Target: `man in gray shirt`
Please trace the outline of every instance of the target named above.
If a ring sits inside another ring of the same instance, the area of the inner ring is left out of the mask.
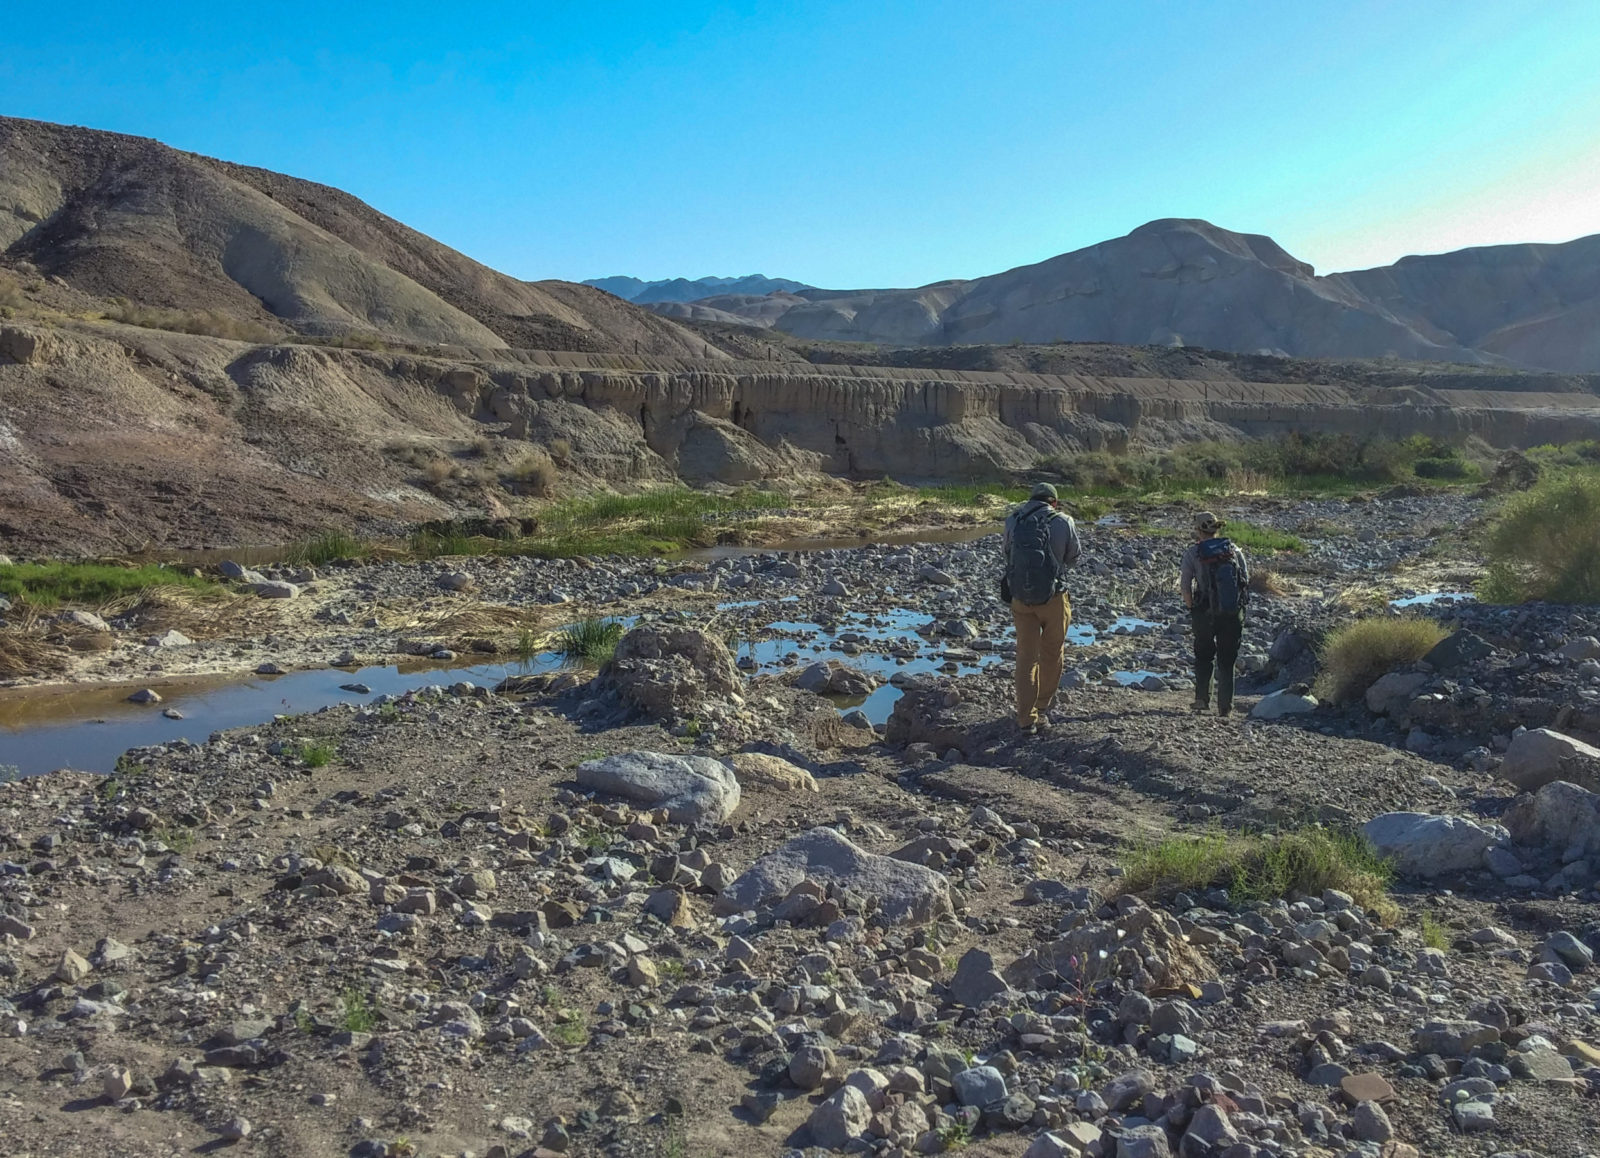
[[[1225,540],[1238,589],[1238,605],[1230,610],[1214,606],[1212,570],[1202,561],[1201,544],[1220,539],[1225,522],[1206,510],[1196,516],[1193,530],[1194,540],[1182,557],[1179,580],[1180,595],[1190,611],[1194,634],[1195,697],[1192,710],[1200,713],[1209,710],[1213,670],[1215,675],[1218,714],[1225,717],[1231,713],[1234,688],[1234,669],[1241,643],[1244,617],[1244,598],[1249,582],[1248,564],[1241,548]]]
[[[1060,683],[1064,660],[1063,651],[1072,608],[1066,594],[1065,571],[1076,562],[1082,550],[1072,518],[1062,511],[1055,487],[1045,482],[1035,485],[1028,500],[1007,517],[1002,542],[1017,642],[1015,682],[1017,724],[1027,734],[1033,734],[1041,727],[1049,727],[1048,711]]]

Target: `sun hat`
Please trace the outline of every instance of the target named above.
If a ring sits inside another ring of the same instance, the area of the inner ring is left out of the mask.
[[[1219,530],[1224,526],[1224,521],[1216,516],[1212,511],[1202,511],[1195,516],[1194,525],[1194,531],[1208,533]]]
[[[1042,482],[1034,485],[1030,495],[1030,500],[1056,501],[1058,497],[1056,487],[1048,483]]]

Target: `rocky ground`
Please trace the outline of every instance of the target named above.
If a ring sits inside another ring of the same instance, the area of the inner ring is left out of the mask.
[[[224,642],[237,664],[327,661],[335,649],[389,656],[403,639],[454,648],[474,633],[418,630],[468,606],[536,610],[553,624],[582,607],[648,617],[602,674],[389,698],[128,754],[112,778],[59,772],[0,787],[0,1104],[9,1153],[165,1155],[227,1148],[274,1155],[965,1153],[995,1156],[1593,1154],[1600,1092],[1599,752],[1589,748],[1600,646],[1594,609],[1423,606],[1454,629],[1447,648],[1341,708],[1305,702],[1315,638],[1359,607],[1470,582],[1474,566],[1458,530],[1478,514],[1475,499],[1396,495],[1378,502],[1250,503],[1249,520],[1302,535],[1307,551],[1260,559],[1281,577],[1255,604],[1241,660],[1246,717],[1191,716],[1173,581],[1184,511],[1160,512],[1138,527],[1091,527],[1073,598],[1097,643],[1075,647],[1051,730],[1028,738],[1009,724],[1009,647],[992,593],[994,540],[643,564],[464,561],[335,569],[294,600],[260,600],[297,617],[270,640]],[[1363,828],[1400,869],[1390,912],[1334,891],[1248,903],[1217,888],[1138,896],[1122,887],[1127,848],[1182,835],[1313,823]],[[886,674],[902,694],[882,722],[852,706]],[[117,652],[149,680],[177,649]]]

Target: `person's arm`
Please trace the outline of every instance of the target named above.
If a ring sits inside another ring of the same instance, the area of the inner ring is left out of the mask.
[[[1196,578],[1196,552],[1192,546],[1185,551],[1181,561],[1179,581],[1180,595],[1186,607],[1192,609],[1194,598],[1193,588]]]
[[[1250,571],[1247,558],[1242,549],[1235,546],[1234,549],[1237,555],[1238,561],[1239,577],[1242,590],[1248,591],[1250,576]]]
[[[1002,548],[1002,561],[1009,565],[1012,540],[1012,535],[1014,519],[1014,515],[1007,517],[1004,524]]]
[[[1051,527],[1052,549],[1060,569],[1070,568],[1076,563],[1081,555],[1081,544],[1074,522],[1070,516],[1063,513],[1052,520]]]

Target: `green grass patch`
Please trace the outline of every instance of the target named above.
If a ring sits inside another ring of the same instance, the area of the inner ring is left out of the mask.
[[[341,997],[341,1018],[344,1029],[351,1032],[370,1032],[378,1022],[377,1011],[365,994],[357,989],[352,988],[346,990]]]
[[[664,554],[690,547],[712,545],[722,530],[758,519],[766,512],[791,508],[795,501],[783,493],[748,489],[725,495],[714,495],[686,488],[665,488],[631,495],[600,494],[564,500],[540,511],[538,531],[531,536],[494,545],[493,549],[509,554],[546,558],[609,554],[634,555]]]
[[[594,668],[602,665],[611,659],[624,632],[623,624],[619,620],[597,617],[589,617],[569,625],[557,632],[553,648],[569,665]]]
[[[1429,948],[1439,950],[1449,950],[1451,942],[1449,930],[1429,913],[1423,912],[1419,918],[1419,929],[1424,945]]]
[[[1194,836],[1175,836],[1159,843],[1131,848],[1122,857],[1125,887],[1132,892],[1167,893],[1225,887],[1234,901],[1266,901],[1297,893],[1314,896],[1329,888],[1347,893],[1366,908],[1377,910],[1390,920],[1397,910],[1385,892],[1392,877],[1391,868],[1359,834],[1313,826],[1281,833],[1242,835],[1211,833]]]
[[[408,543],[410,554],[421,559],[431,559],[450,556],[472,556],[485,554],[494,550],[500,545],[497,541],[484,537],[473,536],[457,531],[438,532],[434,531],[417,531],[410,536]]]
[[[99,606],[125,596],[158,587],[185,587],[199,591],[218,589],[209,579],[160,565],[126,566],[102,563],[47,562],[0,565],[0,593],[39,609],[49,609],[64,604]]]
[[[337,756],[337,749],[330,741],[306,742],[301,747],[299,753],[301,759],[309,768],[319,768],[324,767],[331,763]]]
[[[1347,702],[1363,695],[1376,680],[1399,667],[1417,662],[1449,633],[1434,621],[1422,618],[1377,616],[1356,621],[1330,633],[1319,650],[1320,667],[1314,689],[1317,697],[1337,703]]]
[[[568,1013],[563,1020],[558,1020],[550,1026],[547,1035],[552,1041],[562,1046],[575,1047],[583,1045],[588,1039],[588,1029],[581,1015],[576,1013]]]
[[[1534,599],[1563,604],[1600,604],[1600,468],[1572,468],[1538,482],[1531,490],[1511,496],[1501,506],[1484,538],[1490,569],[1478,589],[1479,598],[1495,603],[1519,603]]]
[[[1223,532],[1231,541],[1248,550],[1302,552],[1305,548],[1305,542],[1297,536],[1268,527],[1262,527],[1245,522],[1227,521]]]
[[[298,565],[323,566],[338,560],[363,558],[372,552],[371,545],[345,532],[337,530],[327,530],[291,546],[285,556],[285,562]]]

